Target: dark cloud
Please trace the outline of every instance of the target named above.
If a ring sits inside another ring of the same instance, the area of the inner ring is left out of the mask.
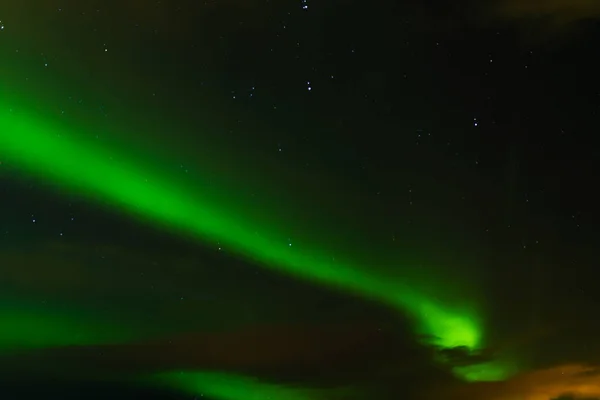
[[[112,383],[100,383],[96,381],[83,381],[48,379],[31,380],[31,378],[16,380],[0,379],[0,383],[3,398],[19,400],[47,399],[74,400],[86,399],[93,400],[119,399],[128,400],[135,399],[158,400],[189,400],[191,396],[159,388],[145,388],[135,384],[118,382]]]
[[[556,45],[569,42],[586,31],[600,20],[600,2],[593,0],[500,0],[490,3],[481,14],[484,20],[495,24],[508,22],[519,30],[521,39],[530,44],[543,44],[550,43]]]
[[[304,326],[300,325],[278,326],[246,327],[237,331],[193,333],[150,341],[108,346],[89,346],[46,349],[7,354],[0,358],[0,371],[5,380],[13,376],[17,379],[10,384],[14,386],[25,379],[29,383],[42,379],[68,383],[95,382],[100,386],[108,386],[127,377],[135,378],[165,371],[192,370],[211,370],[256,377],[267,382],[304,388],[312,388],[317,394],[321,391],[331,397],[331,389],[348,388],[353,397],[346,394],[344,399],[366,399],[378,392],[378,398],[387,399],[392,394],[417,393],[425,383],[434,380],[453,380],[447,373],[431,365],[431,353],[400,332],[365,325],[329,326]]]
[[[492,361],[493,357],[485,351],[475,352],[475,353],[466,347],[460,346],[461,347],[443,348],[438,349],[438,355],[441,356],[446,363],[454,367],[461,367],[486,363]]]
[[[8,355],[0,358],[4,387],[26,390],[25,383],[55,381],[56,388],[71,386],[71,393],[83,387],[114,391],[124,377],[136,377],[163,371],[178,370],[215,370],[257,377],[263,381],[300,388],[309,388],[314,394],[329,393],[340,388],[348,389],[343,398],[360,400],[374,398],[387,399],[403,398],[425,400],[444,399],[497,400],[546,400],[559,399],[596,400],[600,395],[600,366],[577,364],[556,365],[550,368],[526,371],[504,382],[463,382],[452,377],[448,370],[431,364],[429,353],[376,330],[354,327],[333,327],[309,328],[297,326],[256,328],[237,332],[210,334],[195,334],[151,342],[112,346],[74,347]],[[461,348],[450,351],[455,361],[466,359]],[[145,389],[124,384],[125,392]],[[157,392],[158,398],[168,398],[173,394]]]
[[[599,400],[600,398],[600,397],[590,398],[579,398],[572,396],[568,395],[564,395],[557,398],[551,400]]]
[[[11,307],[18,307],[22,299],[27,299],[27,307],[43,309],[58,308],[68,314],[71,308],[86,309],[92,315],[100,311],[108,320],[112,316],[143,322],[151,333],[158,324],[170,332],[195,331],[202,329],[229,329],[233,326],[264,323],[283,323],[287,321],[319,321],[325,319],[331,323],[351,320],[382,321],[397,320],[398,316],[376,304],[366,303],[362,300],[261,269],[231,256],[198,246],[173,246],[170,251],[159,248],[147,234],[146,249],[135,245],[113,246],[101,241],[67,240],[59,242],[32,242],[25,245],[17,244],[0,249],[0,261],[3,271],[0,281],[0,305],[10,300]],[[281,300],[273,303],[273,297]]]
[[[492,8],[498,16],[509,19],[529,20],[534,19],[543,19],[554,25],[561,26],[583,20],[600,18],[600,3],[595,0],[501,0]]]
[[[600,2],[593,0],[468,0],[453,1],[442,0],[411,5],[411,9],[420,9],[419,13],[423,18],[418,26],[419,30],[442,32],[450,38],[455,33],[473,28],[478,29],[482,28],[506,32],[505,27],[515,28],[518,33],[519,40],[531,44],[541,44],[547,42],[554,44],[565,41],[569,41],[589,27],[588,21],[593,24],[600,20]]]
[[[189,369],[230,371],[243,372],[270,376],[282,380],[297,380],[301,375],[314,380],[320,377],[337,379],[366,377],[390,366],[400,367],[424,365],[430,354],[410,342],[406,337],[373,326],[363,325],[346,325],[314,326],[297,324],[287,325],[248,326],[234,331],[201,332],[184,334],[159,339],[119,345],[70,347],[25,351],[0,357],[0,365],[13,371],[19,365],[24,372],[28,370],[53,373],[52,365],[62,365],[61,370],[56,372],[70,376],[84,373],[96,376],[148,373],[168,370]]]

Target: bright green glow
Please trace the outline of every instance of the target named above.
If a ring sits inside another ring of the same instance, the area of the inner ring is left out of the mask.
[[[266,399],[281,400],[315,400],[317,397],[311,394],[312,390],[289,388],[279,385],[264,383],[252,378],[236,375],[212,372],[171,372],[160,374],[153,379],[153,384],[160,383],[174,387],[185,392],[198,396],[202,395],[221,400],[262,400]]]
[[[433,343],[443,347],[451,347],[464,346],[471,349],[476,349],[482,345],[482,333],[479,328],[480,324],[474,312],[467,310],[452,310],[447,307],[443,307],[427,298],[414,294],[409,307],[414,308],[418,308],[421,316],[424,316],[419,324],[419,332],[437,336]]]
[[[234,216],[233,210],[225,209],[217,202],[178,184],[174,176],[154,172],[143,166],[145,160],[128,160],[125,156],[101,147],[74,140],[75,135],[57,125],[53,125],[33,115],[14,113],[4,105],[0,110],[0,148],[4,155],[12,157],[19,165],[45,180],[85,194],[92,198],[109,203],[159,224],[193,234],[205,240],[217,241],[266,267],[321,283],[339,287],[384,302],[412,315],[416,322],[419,333],[437,336],[439,345],[476,347],[481,344],[481,328],[475,312],[469,309],[453,309],[442,302],[425,295],[406,285],[372,273],[368,269],[334,259],[317,247],[291,248],[275,226],[262,226],[264,234],[256,234],[258,223]]]
[[[225,246],[265,267],[323,284],[337,287],[383,302],[399,309],[413,318],[416,332],[436,338],[435,343],[443,347],[464,346],[473,349],[482,345],[482,328],[476,311],[470,307],[455,307],[419,290],[415,282],[403,283],[375,273],[369,269],[353,263],[334,258],[319,246],[290,246],[283,229],[275,224],[251,220],[239,209],[224,206],[205,194],[186,187],[173,175],[148,168],[152,161],[120,154],[113,149],[104,148],[97,144],[90,145],[81,140],[75,140],[76,135],[63,126],[50,123],[37,116],[13,112],[5,105],[0,105],[0,151],[41,179],[84,194],[95,200],[110,203],[124,210],[163,226],[188,233],[207,241],[219,241]],[[67,337],[69,328],[65,328],[65,342]],[[55,332],[52,336],[63,335]]]

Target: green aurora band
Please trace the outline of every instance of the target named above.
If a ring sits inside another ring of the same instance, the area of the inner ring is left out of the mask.
[[[253,378],[239,375],[216,372],[196,371],[174,371],[151,376],[150,385],[160,385],[177,388],[182,391],[195,395],[205,395],[221,400],[237,400],[241,399],[252,400],[272,399],[277,400],[320,400],[340,398],[339,395],[345,393],[351,389],[319,389],[295,388],[263,382]]]
[[[445,348],[460,346],[476,351],[484,346],[483,321],[473,302],[458,305],[450,304],[419,290],[417,282],[401,282],[371,271],[354,263],[332,257],[331,253],[319,246],[291,246],[281,233],[284,229],[269,223],[234,216],[234,211],[185,184],[173,174],[151,168],[152,160],[148,157],[132,156],[133,152],[104,147],[98,142],[91,144],[82,139],[76,139],[75,130],[38,114],[12,108],[5,102],[0,102],[0,155],[36,178],[117,208],[161,227],[175,230],[207,242],[218,242],[231,251],[265,268],[343,290],[384,303],[397,309],[413,321],[415,333],[431,339],[435,345]],[[62,331],[69,331],[75,323],[63,319],[47,320],[53,327],[53,335],[43,336],[44,327],[30,325],[35,317],[0,314],[0,322],[3,326],[12,325],[12,332],[20,332],[23,343],[34,343],[38,346],[66,345],[69,336],[65,334],[64,341],[57,339]],[[93,342],[95,338],[91,335],[78,340],[72,339],[72,344],[82,344],[87,340]],[[502,371],[497,371],[487,378],[504,378]],[[0,335],[0,349],[5,338]],[[462,374],[466,380],[473,374]],[[257,226],[263,230],[257,235]]]
[[[14,113],[4,107],[0,114],[0,147],[4,155],[9,155],[41,179],[57,183],[65,188],[85,193],[91,198],[114,204],[125,210],[163,225],[187,232],[206,240],[217,241],[264,267],[320,283],[338,287],[391,305],[417,319],[419,333],[440,339],[437,344],[446,347],[464,346],[475,349],[483,343],[479,318],[473,308],[454,309],[420,293],[409,285],[388,279],[351,264],[344,265],[322,250],[292,247],[272,229],[272,236],[257,235],[254,222],[231,218],[231,213],[190,190],[173,184],[170,177],[147,171],[124,157],[116,157],[114,152],[97,146],[87,146],[72,139],[58,128],[29,114]]]

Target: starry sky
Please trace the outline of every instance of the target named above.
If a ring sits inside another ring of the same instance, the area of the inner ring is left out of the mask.
[[[600,38],[600,3],[594,0],[430,0],[426,1],[252,0],[163,1],[27,0],[0,4],[0,394],[9,399],[61,399],[358,400],[433,399],[513,400],[600,399],[600,303],[596,225],[600,223],[596,185],[600,148],[594,134],[600,127],[600,61],[596,44]]]

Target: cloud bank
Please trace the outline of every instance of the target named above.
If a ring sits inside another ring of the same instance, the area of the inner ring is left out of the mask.
[[[596,0],[502,0],[496,5],[494,9],[497,14],[503,18],[523,20],[540,19],[546,20],[556,25],[565,25],[582,20],[600,18],[600,3]]]
[[[504,382],[485,382],[465,384],[458,384],[451,387],[445,387],[430,393],[427,398],[431,399],[444,397],[448,399],[495,400],[543,400],[566,399],[590,400],[600,398],[600,366],[577,364],[566,364],[540,370],[536,370],[521,374]]]

